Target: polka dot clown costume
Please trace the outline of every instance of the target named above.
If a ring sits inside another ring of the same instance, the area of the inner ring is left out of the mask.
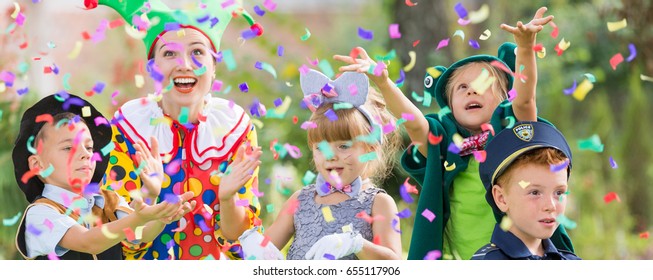
[[[193,192],[197,207],[178,221],[167,225],[148,250],[125,251],[126,259],[217,259],[225,256],[232,259],[242,258],[242,251],[237,239],[229,240],[224,237],[221,222],[219,193],[221,177],[241,145],[249,148],[258,146],[256,131],[247,113],[239,106],[227,100],[211,96],[210,90],[198,92],[200,81],[211,80],[212,71],[198,74],[198,70],[203,67],[195,60],[196,49],[192,49],[190,55],[178,50],[177,55],[191,57],[194,63],[176,66],[183,69],[188,77],[181,79],[173,73],[179,69],[170,70],[169,87],[148,97],[127,101],[115,114],[112,123],[114,149],[110,153],[109,164],[102,182],[103,187],[114,189],[129,201],[142,184],[134,146],[137,141],[142,141],[151,149],[150,137],[157,138],[165,172],[158,201],[189,191]],[[204,66],[213,67],[222,34],[231,19],[241,17],[247,20],[253,35],[260,36],[263,30],[242,7],[239,1],[228,2],[213,0],[201,1],[196,8],[188,10],[172,10],[159,0],[144,1],[86,0],[84,5],[90,9],[96,8],[98,4],[107,6],[118,12],[141,35],[146,48],[149,70],[156,71],[159,48],[154,46],[167,45],[190,32],[199,36],[202,42],[208,41],[204,49],[213,56],[213,60],[209,57]],[[238,191],[236,199],[240,202],[248,201],[247,205],[238,203],[238,207],[244,208],[250,228],[260,224],[260,204],[252,189],[257,187],[258,167],[253,170],[252,178]],[[177,101],[190,96],[195,96],[190,107],[198,108],[196,112],[184,113],[185,105]],[[168,32],[178,35],[165,37]]]

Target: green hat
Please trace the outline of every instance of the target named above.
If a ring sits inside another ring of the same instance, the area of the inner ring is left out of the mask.
[[[513,43],[505,42],[498,49],[498,55],[494,56],[485,54],[471,56],[460,60],[452,64],[449,68],[442,66],[435,66],[430,68],[427,72],[424,80],[425,92],[428,92],[432,97],[436,99],[441,108],[448,106],[448,103],[446,95],[446,85],[451,75],[455,70],[464,65],[471,62],[482,61],[490,62],[495,61],[501,62],[513,72],[515,71],[515,50],[517,46]],[[509,73],[505,73],[508,79],[508,91],[512,88],[513,77]],[[438,71],[430,70],[434,69]],[[436,73],[433,75],[430,73]]]
[[[239,15],[244,17],[250,25],[251,32],[256,36],[262,35],[263,29],[242,7],[241,0],[230,1],[208,0],[202,0],[196,8],[188,10],[173,10],[160,0],[84,0],[85,8],[90,9],[96,8],[99,4],[111,7],[136,29],[146,33],[142,39],[145,45],[148,59],[153,56],[153,48],[159,37],[166,32],[176,30],[180,28],[192,28],[198,30],[208,38],[212,45],[213,51],[218,52],[221,38],[231,18]]]

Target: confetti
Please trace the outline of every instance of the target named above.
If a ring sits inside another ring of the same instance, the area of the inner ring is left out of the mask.
[[[428,140],[429,144],[433,145],[437,145],[442,141],[443,137],[442,135],[436,136],[432,134],[433,133],[429,131]]]
[[[410,1],[412,0],[405,0],[405,4],[410,7],[417,5],[419,3],[414,3]]]
[[[335,154],[334,153],[329,144],[327,141],[322,141],[317,145],[319,150],[324,156],[327,160],[329,160],[333,158]]]
[[[115,145],[113,141],[109,143],[106,146],[101,149],[102,155],[105,156],[111,152],[115,147]]]
[[[463,31],[461,30],[456,30],[453,35],[452,37],[459,36],[463,42],[465,39],[465,35]]]
[[[479,49],[480,47],[479,43],[477,41],[473,40],[470,39],[469,41],[469,45],[475,49]]]
[[[236,206],[247,207],[250,205],[249,200],[245,199],[239,199],[241,200],[237,200],[235,204]]]
[[[436,50],[438,50],[444,47],[448,46],[448,45],[450,38],[446,38],[448,39],[444,39],[439,42],[437,48],[436,46]]]
[[[604,146],[601,142],[600,137],[596,134],[595,134],[590,137],[586,139],[584,139],[578,140],[578,146],[580,150],[588,150],[598,152],[602,152],[604,148]]]
[[[636,57],[637,53],[636,49],[634,44],[630,43],[628,46],[629,48],[630,54],[626,60],[627,62],[631,62]]]
[[[3,226],[9,227],[15,225],[22,216],[22,212],[18,212],[17,214],[10,218],[3,219],[3,223],[2,221]]]
[[[324,218],[327,223],[334,221],[335,219],[332,214],[331,209],[328,207],[330,206],[325,206],[321,208],[322,213]]]
[[[416,61],[416,52],[411,50],[411,51],[408,52],[409,58],[410,56],[410,62],[402,69],[406,72],[410,72],[408,71],[412,70],[415,65]]]
[[[613,70],[616,70],[616,68],[624,59],[621,53],[618,53],[613,56],[612,57],[609,61],[611,66]]]
[[[399,218],[407,218],[411,216],[412,214],[411,210],[408,208],[405,209],[400,212],[396,214]]]
[[[401,34],[399,30],[399,24],[390,24],[389,27],[389,35],[391,39],[396,39],[401,38],[402,35]]]
[[[470,86],[479,94],[484,94],[488,87],[489,87],[493,84],[496,79],[496,77],[490,76],[489,71],[487,71],[484,67],[480,75],[474,80],[470,83]]]
[[[228,71],[232,71],[236,69],[237,68],[237,64],[233,56],[233,54],[231,50],[229,49],[227,50],[221,51],[223,59],[227,67]]]
[[[425,255],[424,260],[435,260],[439,259],[442,255],[442,254],[440,250],[433,250],[431,251],[430,251]]]
[[[610,164],[613,169],[619,168],[618,167],[618,166],[616,162],[613,158],[614,157],[610,156],[609,159]]]
[[[623,20],[615,22],[607,22],[607,27],[610,32],[613,32],[624,28],[627,27],[627,19],[624,18]]]
[[[464,18],[468,16],[468,12],[467,11],[464,7],[459,1],[456,5],[455,3],[454,9],[458,15],[459,18]]]
[[[134,233],[131,228],[123,228],[123,233],[124,231],[127,240],[130,241],[135,241],[136,239]]]
[[[309,39],[311,36],[311,34],[308,28],[305,28],[305,33],[302,37],[301,35],[301,41],[305,41]]]
[[[557,222],[562,226],[567,229],[573,229],[577,227],[577,223],[571,220],[563,214],[560,214],[556,219]]]
[[[511,228],[512,224],[513,224],[511,219],[507,216],[503,216],[503,217],[500,223],[500,228],[505,232],[506,232]]]
[[[570,47],[570,42],[566,42],[564,38],[563,37],[559,43],[558,43],[554,49],[555,50],[556,50],[558,56],[561,56],[564,51]]]
[[[647,232],[644,232],[639,234],[639,238],[646,239],[648,239],[650,234],[649,234],[648,230]]]
[[[407,178],[405,183],[400,186],[400,195],[402,198],[402,200],[409,204],[414,202],[414,200],[409,194],[409,189],[408,185],[410,184],[407,184],[408,178]]]
[[[434,67],[432,67],[427,69],[427,73],[435,79],[439,77],[442,73],[442,72],[438,70]]]
[[[77,41],[73,49],[68,55],[68,59],[70,59],[72,60],[78,57],[79,53],[81,52],[82,46],[83,45],[81,41]]]
[[[487,4],[483,4],[477,11],[470,11],[468,15],[469,20],[472,24],[476,24],[485,21],[489,16],[489,7]]]
[[[105,224],[101,226],[101,231],[104,236],[109,239],[115,239],[119,237],[119,235],[111,232],[108,229],[107,225]]]
[[[606,194],[603,199],[606,204],[611,202],[615,200],[618,202],[621,202],[619,197],[616,192],[610,192]]]
[[[473,154],[476,161],[480,163],[484,162],[486,159],[487,155],[486,151],[482,150],[480,151],[473,151]]]
[[[450,166],[449,163],[446,161],[445,160],[444,166],[446,171],[451,171],[455,169],[456,168],[456,164],[454,163],[453,162]]]
[[[518,182],[519,186],[523,189],[524,189],[530,185],[530,182],[527,182],[522,180]]]
[[[424,217],[431,222],[436,218],[436,215],[428,209],[426,209],[420,214]]]
[[[563,89],[563,93],[566,95],[572,94],[575,91],[577,87],[577,82],[575,79],[574,82],[572,86],[573,87],[571,87],[567,89]]]
[[[49,166],[49,167],[39,172],[39,175],[44,178],[48,177],[49,176],[53,173],[54,169],[54,165],[53,167],[51,163]]]
[[[484,41],[489,39],[491,35],[491,31],[488,29],[486,29],[479,38],[479,40],[480,40]]]
[[[372,30],[366,30],[361,27],[358,27],[358,36],[363,39],[366,40],[373,40],[374,35]]]
[[[370,161],[376,160],[378,157],[377,153],[375,152],[371,152],[362,155],[358,158],[360,162],[364,163]]]
[[[572,95],[573,97],[579,101],[583,101],[586,96],[593,87],[593,83],[586,79],[575,89]]]
[[[646,76],[642,74],[640,74],[640,78],[642,81],[646,81],[653,82],[653,77]]]
[[[323,60],[319,62],[318,66],[323,74],[332,79],[335,75],[333,68],[327,60]]]
[[[276,9],[276,5],[278,5],[271,0],[265,0],[263,6],[270,11],[274,11]]]
[[[558,37],[559,30],[556,24],[552,21],[550,21],[550,25],[554,28],[553,29],[551,33],[551,37],[555,39],[556,38]]]
[[[557,164],[551,164],[550,167],[550,171],[554,173],[557,172],[564,170],[566,170],[570,162],[569,159],[564,159],[566,160],[561,163]]]

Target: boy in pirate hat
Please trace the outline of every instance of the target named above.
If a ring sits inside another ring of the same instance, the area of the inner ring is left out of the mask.
[[[180,197],[151,206],[138,199],[130,206],[112,190],[98,189],[98,183],[103,175],[109,159],[108,154],[94,152],[110,144],[111,130],[103,116],[88,102],[76,96],[64,93],[60,93],[43,98],[24,113],[12,155],[17,183],[31,204],[26,209],[17,232],[16,245],[25,259],[45,259],[49,258],[72,259],[123,259],[122,246],[137,249],[157,236],[166,224],[179,218],[194,206],[186,201],[192,197],[192,193],[185,193]],[[143,163],[144,176],[163,177],[149,172],[161,170],[160,162],[154,161],[149,151],[141,144],[138,149]],[[137,227],[143,227],[141,240],[135,240],[132,234],[128,241],[127,235],[136,231]],[[152,189],[160,188],[160,177],[144,180],[156,184]]]
[[[490,238],[496,218],[484,199],[485,192],[478,174],[478,167],[484,156],[483,149],[487,140],[493,137],[494,132],[513,125],[517,121],[547,121],[537,116],[536,99],[537,69],[534,49],[537,34],[554,16],[543,16],[547,9],[543,6],[535,14],[532,20],[524,25],[520,20],[515,27],[504,24],[500,27],[513,34],[516,44],[504,43],[498,49],[497,56],[484,54],[470,56],[453,63],[450,67],[438,66],[427,69],[424,81],[425,91],[436,100],[441,109],[437,114],[424,115],[403,93],[388,76],[388,70],[383,70],[379,76],[368,73],[377,65],[361,47],[357,49],[361,57],[355,59],[349,56],[337,55],[333,58],[350,64],[340,67],[340,71],[356,71],[366,73],[380,90],[392,113],[397,117],[404,114],[412,115],[414,119],[404,123],[407,133],[414,144],[407,148],[401,159],[402,166],[422,188],[420,194],[411,241],[408,259],[467,259]],[[570,240],[562,228],[553,236],[557,245],[572,249]],[[508,96],[512,87],[517,95],[511,101]],[[523,66],[523,70],[514,73],[516,66]]]
[[[180,10],[173,10],[159,0],[105,0],[95,1],[85,1],[86,8],[96,8],[98,4],[108,6],[120,14],[143,39],[150,77],[154,79],[155,93],[146,98],[138,98],[127,102],[115,113],[112,123],[114,148],[102,185],[112,187],[128,200],[130,191],[146,189],[141,178],[132,175],[138,166],[133,159],[136,153],[135,144],[141,141],[149,148],[152,144],[149,139],[153,137],[159,140],[160,157],[165,171],[165,178],[158,199],[192,190],[197,207],[178,222],[167,226],[146,252],[139,251],[128,254],[128,259],[217,259],[225,256],[234,259],[243,258],[237,238],[246,230],[260,224],[260,203],[253,190],[258,184],[259,157],[262,153],[258,147],[256,129],[245,110],[229,100],[213,96],[211,88],[214,84],[221,37],[231,19],[242,17],[250,24],[250,29],[242,33],[245,38],[260,36],[263,30],[243,8],[240,1],[205,0],[197,2],[197,6]]]
[[[486,146],[487,158],[480,166],[479,172],[486,191],[486,199],[496,215],[503,216],[502,222],[496,224],[489,244],[482,247],[473,255],[472,260],[516,260],[520,259],[537,260],[580,260],[572,251],[557,248],[550,239],[557,228],[561,226],[559,220],[564,213],[567,202],[568,182],[572,165],[571,151],[563,135],[552,126],[541,122],[519,122],[511,129],[505,129],[498,133]]]

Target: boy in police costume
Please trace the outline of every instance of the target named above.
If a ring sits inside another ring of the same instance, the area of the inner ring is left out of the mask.
[[[571,151],[563,135],[551,125],[541,122],[518,122],[513,127],[502,130],[486,147],[487,159],[479,166],[479,172],[486,191],[486,198],[496,215],[503,215],[503,220],[496,224],[489,244],[482,247],[472,256],[472,260],[511,260],[516,259],[527,260],[579,260],[580,258],[570,251],[556,248],[550,238],[560,225],[559,220],[564,213],[567,201],[568,188],[567,184],[571,169]]]

